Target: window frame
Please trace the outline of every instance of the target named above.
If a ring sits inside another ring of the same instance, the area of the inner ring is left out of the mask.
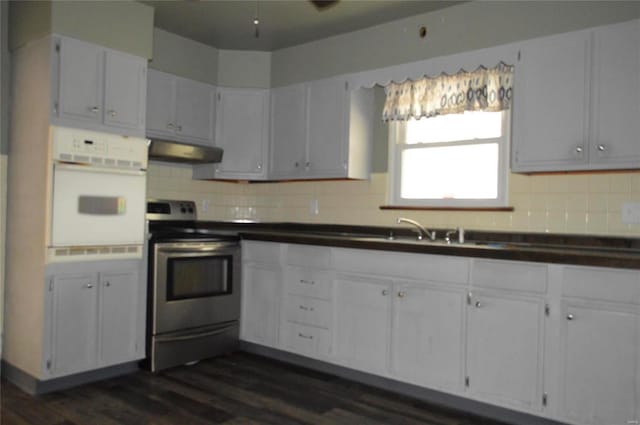
[[[499,208],[508,206],[508,178],[510,170],[511,120],[511,110],[504,110],[502,118],[502,137],[498,138],[486,139],[459,140],[448,142],[417,144],[410,145],[397,142],[405,139],[406,131],[406,121],[390,121],[388,130],[389,138],[388,185],[387,201],[390,206],[397,207],[420,208],[458,208],[462,209],[467,208]],[[422,147],[434,147],[484,144],[498,142],[498,182],[497,199],[409,199],[400,197],[401,187],[402,166],[401,161],[403,151],[409,149],[418,149]]]

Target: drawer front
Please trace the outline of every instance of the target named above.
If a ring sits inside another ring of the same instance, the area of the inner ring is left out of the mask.
[[[547,289],[548,271],[547,265],[539,263],[530,263],[513,261],[485,260],[475,260],[472,269],[472,285],[476,287],[535,293],[546,293]]]
[[[255,262],[271,264],[280,264],[281,260],[281,249],[283,245],[278,243],[251,241],[242,241],[242,258],[244,262]]]
[[[287,295],[285,307],[285,319],[286,321],[326,328],[330,328],[332,313],[330,302],[318,299],[294,295]]]
[[[328,356],[330,351],[330,333],[327,329],[316,328],[289,322],[285,322],[284,337],[283,345],[287,350],[312,357],[323,356]]]
[[[286,263],[290,265],[295,265],[308,267],[325,268],[329,268],[330,264],[331,251],[329,247],[322,247],[306,245],[291,244],[287,245],[286,256]]]
[[[331,299],[332,290],[332,284],[329,273],[322,271],[294,268],[289,267],[286,272],[286,289],[287,293],[297,295],[308,296],[326,299]]]
[[[566,296],[582,298],[599,301],[640,304],[640,271],[636,270],[621,270],[589,267],[565,266],[563,272],[562,296]]]

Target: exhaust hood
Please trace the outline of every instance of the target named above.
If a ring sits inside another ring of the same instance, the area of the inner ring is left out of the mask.
[[[216,147],[210,147],[186,144],[169,141],[152,139],[149,151],[149,159],[168,162],[196,164],[217,163],[221,162],[223,154],[223,149]]]

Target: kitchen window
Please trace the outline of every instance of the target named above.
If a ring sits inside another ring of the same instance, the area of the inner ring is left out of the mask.
[[[389,170],[390,184],[389,203],[394,206],[471,208],[500,207],[506,206],[507,181],[510,133],[510,115],[508,111],[492,112],[467,112],[434,117],[391,122],[389,130],[390,142]]]
[[[463,70],[454,75],[441,74],[435,77],[425,77],[415,81],[409,80],[399,83],[390,83],[386,88],[387,95],[382,118],[389,123],[389,174],[390,178],[389,203],[393,207],[456,208],[495,208],[506,207],[507,181],[510,135],[510,108],[512,96],[513,67],[500,62],[495,68],[480,67],[470,73]]]

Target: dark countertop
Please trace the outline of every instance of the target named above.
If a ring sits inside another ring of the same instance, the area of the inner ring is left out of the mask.
[[[411,228],[398,226],[390,227],[360,226],[290,223],[256,223],[210,222],[198,222],[198,227],[213,230],[238,231],[243,239],[274,242],[388,251],[510,260],[635,269],[640,269],[640,238],[629,238],[573,235],[466,231],[466,243],[462,244],[455,242],[448,244],[443,240],[446,229],[437,229],[438,241],[417,241]],[[393,240],[387,239],[391,231],[394,236]]]

